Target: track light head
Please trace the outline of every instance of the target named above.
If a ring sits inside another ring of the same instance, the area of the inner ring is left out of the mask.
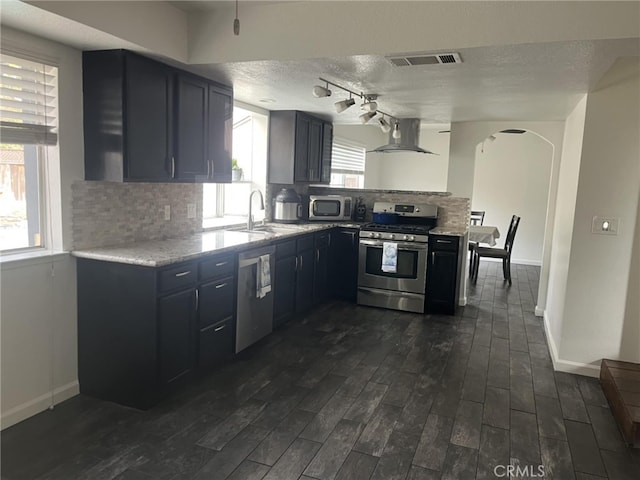
[[[334,105],[337,113],[341,113],[355,104],[355,100],[352,98],[348,98],[350,99],[343,100],[335,103]]]
[[[315,85],[313,88],[312,94],[313,92],[314,97],[318,98],[327,97],[331,96],[331,89],[330,91],[327,84],[327,87],[323,87],[319,85]]]
[[[394,138],[396,140],[400,140],[401,138],[401,132],[399,128],[399,122],[396,121],[394,125],[394,128],[392,134],[392,138]]]
[[[387,133],[391,130],[391,125],[385,120],[384,116],[378,120],[382,132]]]
[[[364,101],[366,102],[361,105],[361,110],[368,112],[376,112],[378,107],[377,102],[373,101]]]
[[[361,115],[360,115],[359,119],[360,118],[362,124],[365,124],[371,120],[376,114],[375,110],[374,112],[368,112]]]

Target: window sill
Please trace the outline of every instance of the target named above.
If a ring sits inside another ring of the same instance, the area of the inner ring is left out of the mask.
[[[48,250],[39,250],[37,251],[31,251],[11,253],[6,253],[0,254],[0,264],[3,270],[18,268],[25,266],[43,263],[49,263],[67,257],[70,252],[55,252]]]
[[[226,217],[221,217],[205,219],[203,221],[203,231],[219,230],[223,229],[238,228],[246,225],[247,221],[247,217],[237,216],[224,216]]]

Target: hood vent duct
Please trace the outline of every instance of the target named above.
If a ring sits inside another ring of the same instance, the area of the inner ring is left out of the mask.
[[[404,118],[406,119],[397,119],[398,129],[400,133],[400,138],[394,138],[394,132],[395,128],[389,132],[389,143],[368,152],[379,153],[413,152],[415,153],[432,154],[437,155],[437,154],[419,147],[420,129],[420,119]]]
[[[461,56],[457,53],[444,53],[440,54],[434,54],[418,55],[404,56],[386,57],[395,67],[415,66],[432,65],[445,64],[462,63]]]

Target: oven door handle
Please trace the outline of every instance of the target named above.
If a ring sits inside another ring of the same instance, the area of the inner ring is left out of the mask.
[[[427,244],[416,243],[400,242],[395,242],[391,241],[386,243],[396,243],[399,250],[407,250],[411,251],[422,250],[427,250]],[[382,247],[385,242],[377,240],[366,240],[360,239],[360,245],[370,246],[375,247]]]

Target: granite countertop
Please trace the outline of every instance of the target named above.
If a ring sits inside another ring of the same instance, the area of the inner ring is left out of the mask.
[[[209,254],[240,251],[269,243],[276,240],[331,228],[338,226],[352,228],[358,228],[363,224],[353,223],[338,223],[316,222],[303,224],[288,224],[268,223],[266,226],[281,230],[276,232],[263,233],[245,232],[238,230],[221,230],[198,233],[187,237],[139,242],[115,246],[76,250],[72,251],[72,255],[81,258],[153,267],[159,267],[183,261],[200,258]]]
[[[468,232],[468,228],[439,227],[435,227],[428,232],[431,234],[447,235],[458,236],[465,236]]]

